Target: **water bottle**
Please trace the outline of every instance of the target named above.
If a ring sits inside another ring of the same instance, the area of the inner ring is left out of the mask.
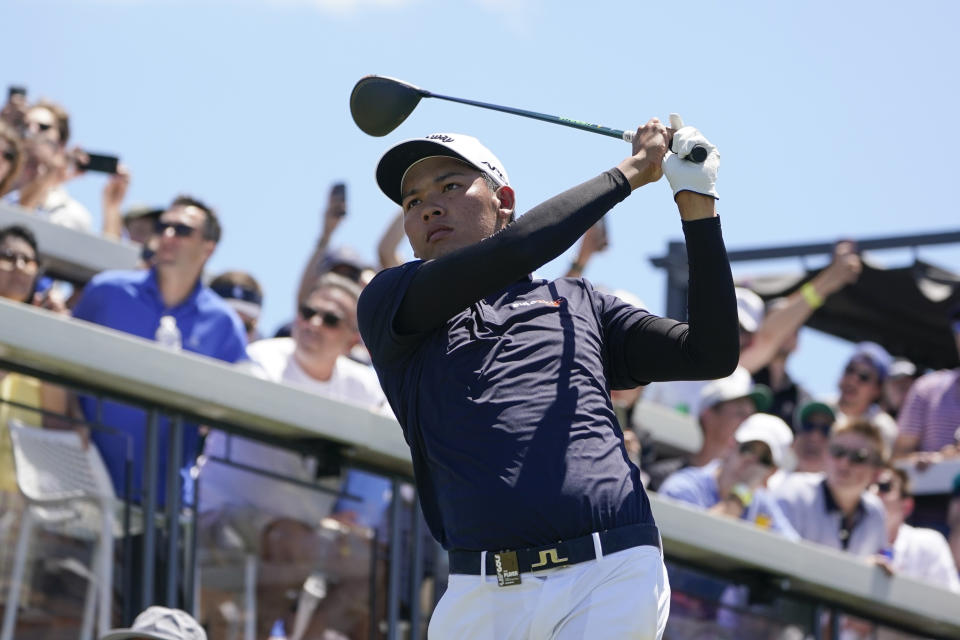
[[[288,640],[283,619],[279,617],[273,624],[268,640]]]
[[[177,326],[175,317],[168,315],[160,317],[160,323],[155,335],[155,340],[164,347],[174,351],[180,351],[182,344],[182,340],[181,333]]]

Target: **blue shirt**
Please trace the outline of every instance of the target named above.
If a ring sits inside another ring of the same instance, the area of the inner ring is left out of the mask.
[[[720,464],[720,460],[715,460],[702,467],[687,467],[672,474],[664,481],[659,490],[659,494],[705,509],[715,506],[720,500],[716,478],[716,473]],[[753,499],[741,516],[742,520],[748,521],[782,535],[795,542],[801,539],[794,527],[769,493],[761,488],[757,488],[753,493]]]
[[[155,270],[109,271],[97,275],[88,283],[73,312],[73,317],[153,340],[162,316],[172,315],[181,334],[183,349],[229,362],[246,359],[246,339],[244,327],[235,312],[213,291],[199,282],[186,300],[176,307],[166,308],[158,287]],[[93,440],[100,450],[119,496],[126,496],[125,477],[126,445],[129,437],[132,445],[132,499],[139,501],[143,475],[146,415],[144,411],[112,402],[103,402],[101,418],[104,425],[122,431],[127,437],[93,429]],[[168,421],[162,418],[159,422],[159,477],[157,496],[160,505],[165,502],[167,454]],[[183,457],[184,465],[191,465],[198,452],[199,436],[195,425],[184,424]],[[97,415],[95,398],[81,397],[81,405],[88,420],[94,421]]]
[[[609,389],[636,386],[616,360],[628,330],[650,314],[609,295],[597,292],[584,280],[563,278],[553,281],[524,279],[464,309],[438,329],[418,335],[397,335],[393,320],[420,261],[382,271],[363,291],[358,310],[360,329],[386,395],[409,443],[425,518],[433,534],[446,549],[514,549],[549,543],[630,524],[655,522],[636,467],[629,462],[609,397]]]

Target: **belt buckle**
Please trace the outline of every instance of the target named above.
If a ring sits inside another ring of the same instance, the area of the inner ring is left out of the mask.
[[[521,583],[521,578],[517,555],[517,551],[501,551],[494,554],[494,561],[497,577],[499,587],[506,587]]]
[[[553,548],[545,549],[538,551],[539,557],[538,562],[531,564],[531,571],[540,571],[566,565],[569,561],[569,557],[559,557],[558,548],[554,547]]]

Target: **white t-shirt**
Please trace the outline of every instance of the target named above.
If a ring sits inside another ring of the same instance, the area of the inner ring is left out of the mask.
[[[953,556],[946,540],[940,532],[926,528],[917,528],[902,523],[898,530],[893,549],[892,566],[896,572],[946,589],[960,594],[960,580]]]
[[[337,497],[334,493],[325,493],[251,472],[208,459],[200,474],[200,511],[221,509],[226,505],[253,507],[278,517],[283,516],[315,524],[328,515]],[[295,344],[293,338],[277,338],[258,341],[248,346],[248,355],[255,364],[252,373],[271,381],[289,384],[326,397],[358,405],[378,413],[392,416],[374,371],[341,355],[337,360],[330,379],[321,381],[311,377],[299,366],[294,356]],[[205,455],[228,458],[232,461],[308,482],[314,482],[315,461],[296,452],[213,430],[206,440]],[[322,484],[336,492],[340,487],[340,478],[332,478]]]
[[[43,204],[36,208],[37,215],[54,223],[80,232],[92,233],[93,229],[92,216],[85,206],[70,196],[64,187],[60,185],[50,190]]]

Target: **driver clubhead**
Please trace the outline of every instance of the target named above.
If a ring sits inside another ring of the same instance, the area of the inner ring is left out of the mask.
[[[350,101],[350,108],[353,119],[359,128],[369,135],[379,137],[387,135],[399,126],[415,108],[422,97],[430,95],[429,93],[405,82],[384,76],[370,75],[360,79],[352,90]]]

